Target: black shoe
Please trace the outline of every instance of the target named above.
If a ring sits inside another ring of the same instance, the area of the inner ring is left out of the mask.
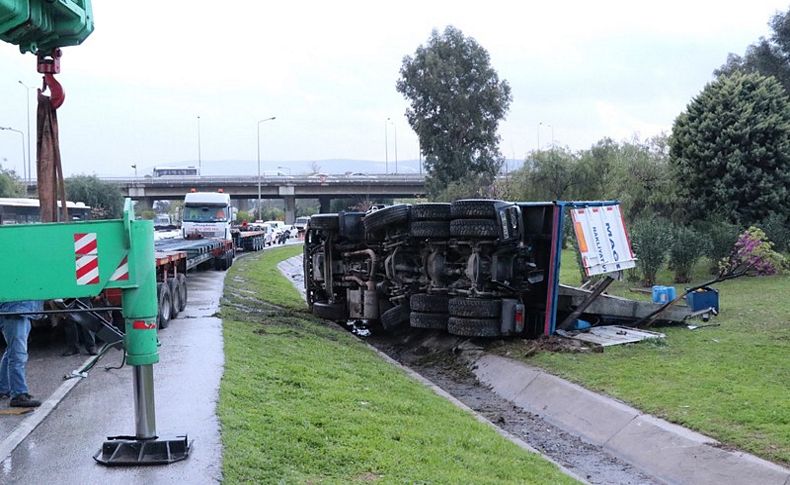
[[[98,355],[98,351],[96,346],[94,345],[95,346],[90,346],[86,348],[88,354],[92,356]]]
[[[64,351],[61,355],[64,356],[70,356],[74,355],[79,354],[79,349],[75,347],[74,348],[70,348]]]
[[[11,398],[9,405],[12,407],[37,407],[41,405],[41,401],[34,399],[29,393],[24,393],[18,395]]]

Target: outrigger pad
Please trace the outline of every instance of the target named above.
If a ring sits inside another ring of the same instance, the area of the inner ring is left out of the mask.
[[[128,436],[109,437],[94,457],[97,462],[106,466],[129,466],[164,465],[180,461],[188,458],[192,445],[185,434],[170,440],[158,439],[138,440]]]

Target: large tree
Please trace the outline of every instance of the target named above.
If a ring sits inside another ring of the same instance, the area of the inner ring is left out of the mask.
[[[679,194],[684,201],[688,215],[693,219],[703,219],[707,215],[715,212],[725,215],[733,222],[748,224],[761,220],[772,213],[786,214],[790,209],[788,190],[790,186],[790,100],[776,79],[755,73],[747,74],[737,71],[730,75],[724,75],[706,86],[675,121],[670,142],[670,160],[675,170]]]
[[[507,82],[499,79],[496,71],[491,67],[488,52],[473,39],[452,26],[447,26],[442,34],[434,30],[426,44],[417,48],[413,56],[404,57],[396,88],[411,103],[405,114],[410,125],[418,135],[428,177],[428,189],[434,196],[452,182],[461,180],[471,175],[483,175],[491,179],[498,173],[503,161],[498,146],[497,126],[508,110],[511,99],[510,88]]]
[[[83,202],[92,208],[91,217],[95,219],[121,218],[123,209],[123,196],[120,190],[116,185],[102,181],[97,177],[93,175],[78,175],[70,177],[65,180],[65,186],[67,199],[76,202]]]
[[[24,189],[21,181],[14,171],[0,167],[0,197],[24,197]]]
[[[767,39],[762,37],[755,43],[747,47],[745,54],[742,56],[730,53],[725,64],[714,72],[719,76],[729,75],[736,71],[757,72],[767,76],[773,76],[782,84],[786,91],[790,94],[790,11],[775,14],[769,22],[772,32]]]

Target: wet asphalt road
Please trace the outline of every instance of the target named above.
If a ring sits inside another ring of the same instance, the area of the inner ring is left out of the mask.
[[[135,434],[134,409],[131,366],[105,372],[104,366],[117,366],[122,358],[119,351],[111,350],[99,363],[87,379],[81,380],[53,411],[14,451],[0,466],[0,484],[55,483],[59,484],[184,483],[194,484],[215,483],[221,480],[221,447],[216,407],[224,360],[221,321],[213,316],[217,312],[225,276],[225,272],[209,271],[188,276],[189,306],[165,329],[160,331],[160,363],[154,365],[157,429],[159,435],[166,438],[186,434],[195,442],[188,460],[166,466],[146,467],[104,467],[94,462],[93,457],[108,436]],[[63,347],[59,343],[35,342],[31,345],[28,382],[34,395],[46,400],[63,382],[62,376],[81,365],[88,356],[59,357]],[[0,440],[4,440],[14,428],[29,416],[0,415]],[[6,409],[7,403],[2,403],[0,409]]]

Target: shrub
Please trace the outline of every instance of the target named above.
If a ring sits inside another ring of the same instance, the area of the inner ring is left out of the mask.
[[[665,219],[654,217],[644,217],[637,220],[632,226],[631,232],[633,249],[638,259],[637,266],[642,274],[644,286],[651,286],[655,284],[656,274],[665,261],[669,246],[672,240],[670,225]]]
[[[712,219],[698,223],[697,228],[697,232],[703,235],[707,240],[706,250],[704,255],[707,256],[711,264],[710,269],[710,274],[717,274],[719,270],[718,262],[729,255],[738,237],[740,230],[739,226],[726,222],[723,217],[719,220]]]
[[[686,227],[679,226],[674,229],[673,234],[672,241],[669,252],[669,268],[675,272],[674,282],[679,283],[685,283],[691,281],[691,273],[693,268],[696,263],[705,253],[709,244],[708,240],[694,230]]]
[[[790,248],[790,219],[787,215],[783,215],[778,213],[772,213],[761,222],[758,225],[765,233],[768,240],[772,242],[776,251],[783,252],[787,252]]]
[[[721,260],[719,265],[720,269],[719,276],[735,277],[744,275],[755,276],[770,275],[783,272],[787,265],[787,261],[784,256],[773,250],[773,243],[767,240],[765,233],[756,226],[752,226],[739,236],[728,257]]]

